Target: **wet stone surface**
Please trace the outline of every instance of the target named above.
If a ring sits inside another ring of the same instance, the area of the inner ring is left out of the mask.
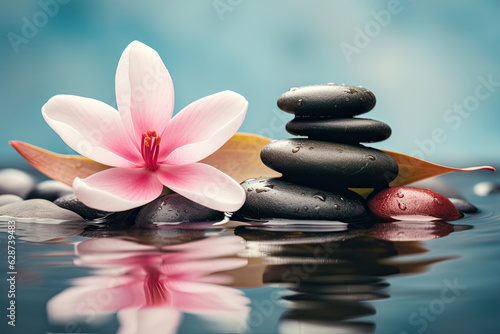
[[[345,85],[333,84],[328,84],[324,85],[315,85],[293,88],[280,96],[277,102],[278,107],[283,110],[298,115],[304,115],[318,117],[331,117],[335,118],[350,117],[368,112],[375,106],[376,100],[374,94],[366,88]]]
[[[382,151],[371,148],[306,139],[285,139],[273,141],[263,148],[261,152],[261,159],[267,166],[281,173],[289,180],[299,183],[327,189],[333,189],[342,187],[367,188],[385,186],[398,175],[398,166],[394,159]]]
[[[394,187],[382,190],[369,198],[368,202],[368,206],[372,214],[384,221],[405,220],[438,220],[451,221],[459,219],[463,216],[449,199],[438,193],[428,189],[405,187]]]
[[[363,199],[358,195],[350,191],[346,190],[340,193],[333,193],[291,183],[279,178],[258,178],[244,181],[241,185],[245,190],[247,194],[247,198],[243,207],[233,215],[234,219],[242,218],[251,219],[279,218],[309,220],[335,220],[345,222],[363,222],[368,220],[368,214]]]
[[[377,142],[382,141],[390,137],[392,130],[386,123],[371,119],[357,118],[323,119],[304,117],[297,117],[286,124],[286,130],[293,135],[307,136],[308,138],[333,142],[342,143]]]
[[[136,219],[136,223],[141,224],[150,224],[182,222],[221,221],[225,216],[223,212],[213,210],[198,204],[178,194],[173,193],[161,197],[144,206],[140,211]]]

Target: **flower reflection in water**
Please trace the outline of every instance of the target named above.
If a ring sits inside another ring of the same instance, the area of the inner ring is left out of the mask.
[[[87,240],[76,245],[76,265],[97,268],[94,276],[81,278],[74,281],[74,285],[55,296],[47,304],[49,319],[55,323],[65,323],[92,324],[101,316],[117,312],[121,333],[175,333],[180,324],[183,312],[198,314],[228,329],[245,321],[249,311],[249,301],[240,290],[222,285],[231,283],[230,277],[220,272],[242,267],[247,264],[247,260],[233,256],[245,248],[243,238],[233,236],[215,237],[181,244],[156,247],[121,238],[107,238]]]

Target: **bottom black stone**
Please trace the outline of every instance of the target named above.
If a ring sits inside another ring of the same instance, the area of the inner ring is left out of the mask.
[[[313,188],[299,185],[286,181],[280,178],[258,178],[244,181],[241,185],[245,190],[247,194],[246,201],[242,208],[233,215],[233,219],[256,219],[279,218],[303,220],[329,220],[346,222],[350,223],[359,222],[364,222],[368,220],[368,213],[362,197],[352,191],[346,190],[339,193],[334,193]]]

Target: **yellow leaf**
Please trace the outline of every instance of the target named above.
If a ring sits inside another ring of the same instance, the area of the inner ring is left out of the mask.
[[[438,165],[406,155],[399,153],[382,150],[387,154],[393,158],[397,163],[399,167],[399,171],[397,176],[390,184],[391,187],[406,185],[417,181],[451,172],[460,172],[473,171],[485,169],[495,171],[495,168],[490,166],[486,166],[463,168],[455,168]]]
[[[261,136],[250,134],[236,133],[233,137],[216,152],[201,161],[203,163],[209,164],[227,174],[240,183],[249,178],[266,177],[279,177],[281,174],[272,170],[263,164],[260,158],[260,152],[264,146],[268,144],[271,140]]]
[[[238,183],[250,178],[257,177],[265,177],[280,176],[280,174],[270,169],[263,164],[260,159],[260,151],[271,140],[264,137],[254,135],[237,133],[225,144],[217,151],[208,157],[201,161],[202,162],[213,166],[235,179]],[[9,142],[25,160],[38,170],[52,179],[60,181],[71,186],[75,177],[84,178],[110,167],[99,163],[82,156],[76,155],[67,155],[59,154],[25,143],[17,141]]]
[[[9,144],[14,147],[17,151],[25,160],[42,173],[51,178],[71,186],[75,177],[85,178],[97,172],[98,172],[111,167],[99,163],[82,156],[74,155],[68,155],[58,154],[23,142],[15,141],[10,141]]]

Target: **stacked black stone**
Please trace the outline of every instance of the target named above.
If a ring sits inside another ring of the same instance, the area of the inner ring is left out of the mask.
[[[328,84],[293,88],[278,98],[278,107],[287,112],[295,114],[295,118],[286,125],[287,131],[292,134],[308,137],[272,141],[261,152],[261,158],[264,164],[283,175],[281,179],[254,179],[245,181],[242,186],[248,190],[246,203],[240,211],[246,217],[261,218],[272,215],[281,218],[339,220],[349,222],[362,220],[367,217],[364,200],[347,188],[384,188],[398,175],[398,165],[392,157],[377,149],[365,147],[359,143],[383,141],[391,135],[391,128],[386,124],[376,120],[353,117],[370,111],[375,105],[376,99],[372,92],[364,88],[337,84]],[[319,190],[326,192],[332,203],[314,203],[314,197],[304,195],[317,194]],[[281,189],[280,193],[276,193],[275,189]],[[291,191],[283,191],[284,187]]]

